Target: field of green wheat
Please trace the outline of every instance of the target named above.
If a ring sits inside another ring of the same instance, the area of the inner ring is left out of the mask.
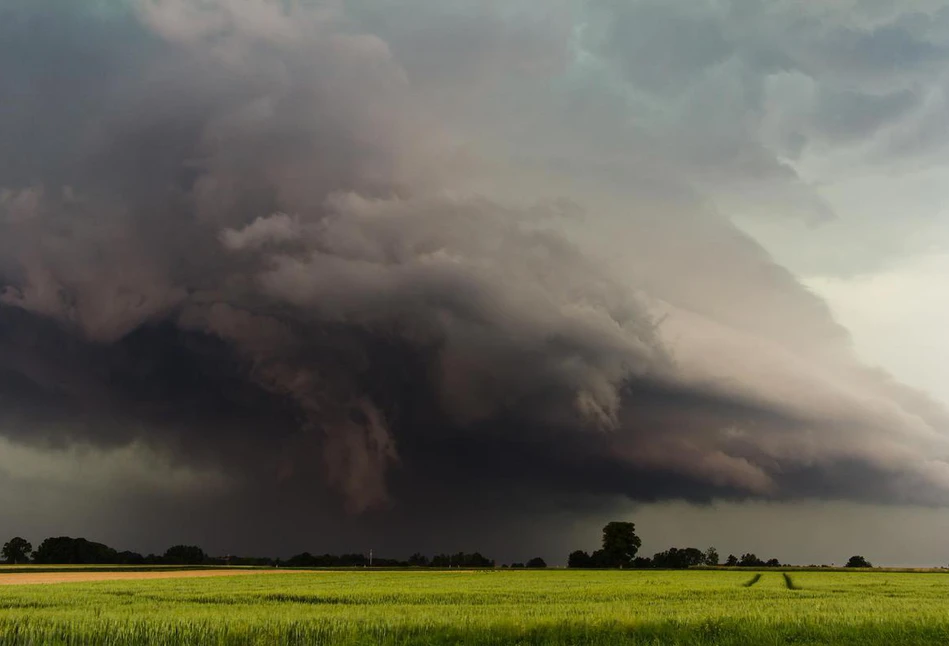
[[[949,575],[941,573],[724,571],[491,571],[332,571],[242,575],[233,577],[0,586],[0,645],[25,644],[125,645],[150,644],[683,644],[944,644],[949,642]]]

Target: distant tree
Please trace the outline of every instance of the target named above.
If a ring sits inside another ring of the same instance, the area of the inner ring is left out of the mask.
[[[315,557],[308,552],[303,552],[305,553],[298,554],[291,557],[285,562],[285,567],[316,567]]]
[[[852,568],[869,568],[873,567],[871,563],[865,558],[862,556],[857,555],[850,557],[845,567]]]
[[[632,567],[638,569],[647,569],[653,567],[653,563],[651,558],[638,556],[632,561]]]
[[[652,566],[658,568],[679,569],[683,569],[703,564],[705,560],[705,554],[700,550],[696,548],[670,548],[670,549],[656,554],[652,559]]]
[[[734,554],[730,554],[726,560],[725,565],[729,567],[734,567],[739,564],[738,559]]]
[[[0,556],[7,564],[17,564],[29,562],[32,549],[31,543],[21,537],[14,537],[4,544],[0,552]]]
[[[641,546],[641,540],[635,533],[635,523],[615,521],[609,523],[603,528],[602,541],[602,550],[604,554],[604,564],[608,567],[629,567]]]
[[[284,562],[278,564],[287,567],[310,568],[353,567],[367,567],[369,561],[366,555],[357,553],[336,555],[327,554],[315,555],[305,552],[293,556]],[[413,564],[409,562],[377,557],[373,559],[373,564],[383,567],[405,567]],[[273,565],[278,565],[277,561],[269,561],[264,564]],[[447,563],[448,556],[445,557]]]
[[[580,550],[576,550],[568,555],[568,568],[588,568],[593,567],[593,562],[591,556],[587,552]]]
[[[615,559],[609,553],[602,549],[599,549],[590,554],[591,562],[590,567],[602,569],[613,568],[619,567]]]
[[[431,561],[432,567],[451,567],[474,568],[487,568],[494,567],[495,562],[485,557],[477,552],[470,554],[460,552],[455,554],[449,555],[442,554],[434,556]]]
[[[350,554],[341,554],[338,558],[330,555],[324,555],[323,559],[332,564],[328,566],[343,567],[363,567],[368,566],[368,558],[365,554],[352,553]]]
[[[698,548],[691,547],[687,548],[679,549],[679,560],[680,566],[686,568],[699,566],[704,564],[705,560],[705,553]]]
[[[515,562],[510,565],[511,570],[512,569],[523,569],[525,568],[525,564],[520,562]]]
[[[495,561],[484,556],[477,552],[469,555],[464,555],[463,565],[466,567],[487,568],[493,568],[495,565]]]
[[[205,563],[207,559],[206,555],[200,547],[189,545],[176,545],[167,549],[164,554],[163,561],[168,564],[181,565],[196,565]]]
[[[715,566],[719,565],[720,558],[718,552],[715,547],[709,547],[704,554],[704,564],[710,566]]]
[[[429,566],[429,559],[424,555],[420,553],[416,553],[409,557],[408,562],[409,566],[420,567]]]
[[[780,567],[781,565],[780,561],[775,558],[773,558],[768,560],[765,564],[768,567]]]
[[[141,565],[145,564],[145,557],[137,553],[129,551],[118,552],[116,562],[120,564],[129,565]]]
[[[738,561],[738,565],[744,567],[760,567],[764,565],[764,562],[760,559],[753,553],[744,553]]]
[[[540,557],[534,557],[527,562],[526,567],[536,569],[546,568],[547,565],[544,559]]]
[[[119,560],[118,553],[113,549],[103,544],[90,541],[83,538],[59,537],[51,537],[44,540],[39,546],[33,556],[34,562],[40,564],[116,564]]]

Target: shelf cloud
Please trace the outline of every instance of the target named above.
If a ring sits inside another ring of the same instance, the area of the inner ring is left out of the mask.
[[[394,3],[243,0],[144,0],[119,3],[13,0],[0,9],[0,418],[2,442],[60,456],[69,446],[147,461],[152,450],[177,477],[171,495],[187,498],[211,480],[219,490],[276,489],[354,518],[431,503],[433,515],[473,505],[500,515],[536,504],[582,510],[606,500],[839,500],[943,506],[949,499],[949,415],[942,404],[861,360],[825,304],[734,222],[731,216],[801,219],[819,239],[821,224],[840,217],[796,163],[822,150],[912,166],[946,145],[942,95],[933,90],[949,53],[941,39],[949,14],[934,3],[883,11],[879,3],[766,3],[564,2],[462,3],[409,0]]]

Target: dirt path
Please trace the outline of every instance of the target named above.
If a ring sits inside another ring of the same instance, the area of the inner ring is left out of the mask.
[[[129,572],[115,571],[109,571],[97,572],[93,571],[73,572],[65,571],[49,572],[0,574],[0,585],[50,584],[63,583],[126,580],[136,580],[209,577],[251,575],[285,573],[289,570],[271,569],[215,569],[213,570],[149,571],[133,571]]]

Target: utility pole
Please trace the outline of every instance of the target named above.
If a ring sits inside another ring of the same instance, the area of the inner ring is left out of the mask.
[[[369,566],[372,567],[373,555],[373,551],[371,547],[369,555]]]

